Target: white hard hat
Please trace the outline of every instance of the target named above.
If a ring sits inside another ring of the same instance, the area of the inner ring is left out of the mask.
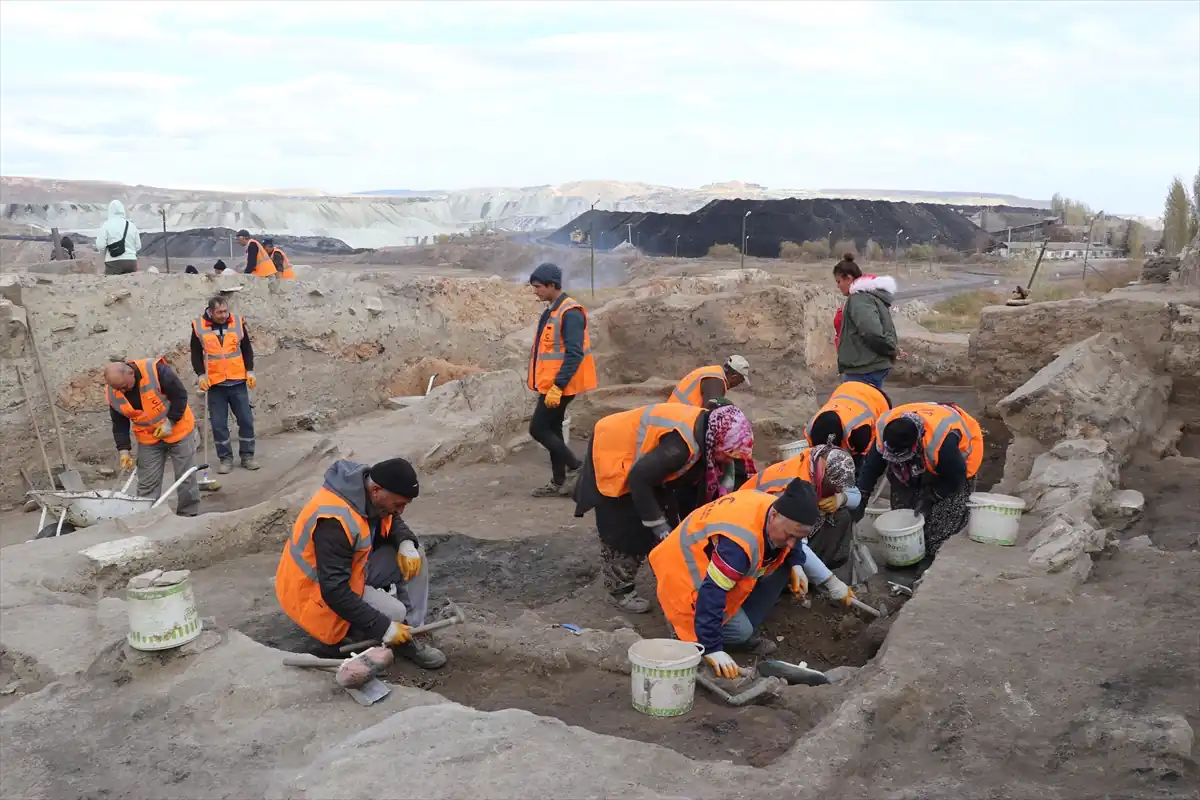
[[[736,354],[729,357],[724,366],[730,370],[739,374],[742,376],[746,385],[750,385],[749,375],[750,365],[746,358]]]

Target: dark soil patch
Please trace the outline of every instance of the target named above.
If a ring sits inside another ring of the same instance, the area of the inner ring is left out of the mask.
[[[1147,534],[1155,546],[1164,550],[1188,550],[1198,546],[1199,541],[1196,521],[1200,518],[1200,493],[1196,489],[1200,484],[1200,460],[1194,457],[1174,457],[1158,460],[1147,454],[1139,453],[1121,472],[1122,488],[1138,490],[1145,496],[1145,509],[1141,517],[1121,534],[1124,539]]]
[[[1007,449],[1012,439],[1012,434],[1001,419],[977,415],[976,417],[983,430],[985,451],[984,456],[977,478],[976,484],[979,491],[985,491],[1001,481],[1006,461]]]

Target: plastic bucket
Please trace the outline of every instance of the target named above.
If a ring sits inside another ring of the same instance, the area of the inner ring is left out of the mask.
[[[918,563],[925,555],[924,526],[924,516],[909,509],[898,509],[884,512],[875,521],[874,526],[883,542],[886,564],[893,566],[907,566]]]
[[[889,511],[889,507],[886,503],[882,505],[869,506],[866,511],[862,520],[856,523],[855,530],[855,536],[858,542],[866,546],[874,559],[878,562],[885,562],[887,554],[886,547],[882,537],[876,529],[875,522],[881,515]]]
[[[657,717],[673,717],[687,713],[693,707],[697,669],[702,657],[703,647],[699,644],[671,639],[642,639],[630,646],[628,656],[631,663],[631,687],[633,707],[641,713]]]
[[[781,460],[786,460],[800,454],[804,450],[809,448],[810,446],[807,440],[801,439],[782,445],[779,449]]]
[[[169,649],[183,645],[198,637],[202,629],[202,624],[198,616],[189,579],[185,578],[178,584],[140,589],[128,588],[126,595],[130,628],[127,638],[128,644],[136,650],[151,651]]]
[[[1014,545],[1017,537],[1021,516],[1026,506],[1025,501],[1018,497],[1000,494],[978,492],[971,494],[968,503],[969,512],[968,537],[977,542],[1007,546]]]

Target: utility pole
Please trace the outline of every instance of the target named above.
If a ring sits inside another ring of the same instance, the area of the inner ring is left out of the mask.
[[[169,240],[167,235],[166,218],[166,212],[165,207],[161,208],[159,213],[162,218],[162,223],[164,239],[165,272],[170,273],[169,250]]]
[[[632,223],[626,223],[627,227],[627,242],[633,245],[632,236],[633,238],[632,229]]]
[[[233,240],[233,236],[231,232],[228,236],[229,248],[229,257],[232,261],[234,257]],[[407,239],[412,237],[406,237],[406,242]]]
[[[681,234],[675,237],[674,257],[677,258],[679,257],[679,243]]]
[[[939,236],[935,233],[930,242],[929,259],[929,272],[932,276],[934,269],[933,265],[934,263],[934,254],[936,247],[936,240]]]
[[[1093,217],[1089,225],[1086,244],[1083,264],[1082,277],[1083,288],[1086,289],[1086,281],[1088,260],[1090,252],[1090,247],[1092,240],[1094,227],[1096,220],[1101,218],[1104,212],[1101,210]]]
[[[895,238],[894,257],[898,261],[899,251],[899,243],[900,235],[903,233],[904,229],[902,228],[896,232]]]
[[[594,223],[594,214],[595,206],[599,203],[600,197],[592,203],[589,212],[589,235],[590,257],[590,267],[591,295],[594,302],[595,299],[595,246]]]
[[[749,217],[753,211],[747,210],[743,217],[741,235],[742,238],[740,251],[741,249],[740,267],[744,270],[745,253],[747,240],[746,229],[748,216]]]

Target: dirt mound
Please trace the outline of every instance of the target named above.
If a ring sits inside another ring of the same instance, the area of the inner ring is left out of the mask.
[[[233,238],[236,231],[228,228],[199,228],[185,231],[142,233],[139,255],[154,256],[164,256],[169,246],[169,255],[179,258],[195,258],[230,259],[230,242],[233,241],[234,254],[231,258],[244,260],[243,250]],[[273,234],[256,234],[256,238],[261,239],[269,235],[294,261],[297,256],[318,256],[351,255],[363,253],[366,248],[352,248],[340,239],[318,236],[293,236]]]
[[[456,364],[438,358],[424,357],[398,371],[386,385],[385,389],[392,397],[425,395],[430,377],[436,375],[433,386],[437,387],[449,382],[483,370],[478,366]]]
[[[569,246],[572,230],[592,230],[598,249],[611,249],[633,237],[633,243],[647,255],[675,255],[702,258],[713,244],[738,244],[745,220],[748,255],[771,258],[778,257],[783,241],[801,242],[820,239],[853,240],[861,253],[870,238],[884,247],[890,247],[901,229],[910,243],[935,243],[964,251],[992,241],[986,232],[949,206],[926,203],[901,203],[861,200],[786,199],[762,201],[716,200],[690,215],[596,211],[587,212],[549,236],[548,241]]]

